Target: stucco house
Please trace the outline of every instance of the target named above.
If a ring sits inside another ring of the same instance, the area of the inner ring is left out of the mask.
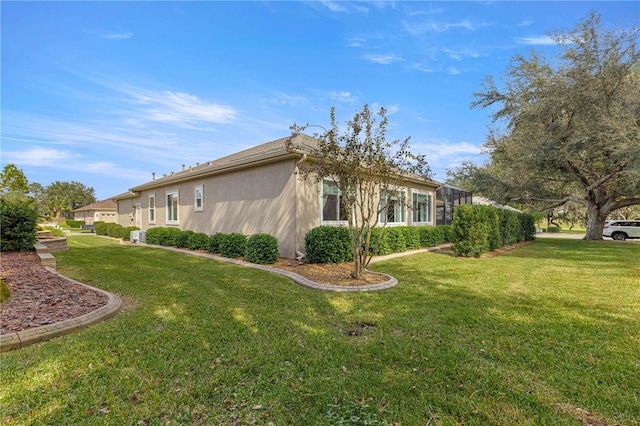
[[[86,225],[90,225],[97,221],[102,221],[108,223],[116,223],[118,218],[117,213],[117,204],[113,199],[108,199],[79,208],[72,211],[74,220],[84,221]]]
[[[118,223],[124,226],[134,225],[144,230],[154,227],[174,227],[210,234],[218,232],[228,233],[237,232],[245,234],[267,233],[278,239],[281,257],[292,258],[304,252],[304,238],[308,231],[320,225],[347,225],[340,211],[339,195],[336,183],[329,180],[317,182],[313,179],[303,179],[298,172],[300,165],[309,160],[303,150],[315,148],[317,140],[305,135],[298,135],[292,143],[301,150],[287,150],[284,138],[263,144],[220,159],[187,167],[182,165],[182,170],[153,179],[113,198],[118,206]],[[409,209],[402,203],[395,203],[386,214],[388,225],[435,225],[435,192],[442,185],[436,182],[416,177],[406,179],[402,191],[413,208]]]

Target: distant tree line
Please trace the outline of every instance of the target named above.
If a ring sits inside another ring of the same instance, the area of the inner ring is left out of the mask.
[[[83,206],[96,202],[95,191],[93,187],[89,187],[77,181],[56,181],[46,186],[36,182],[30,183],[22,170],[17,168],[15,164],[7,164],[0,175],[0,191],[3,197],[32,199],[40,215],[45,217],[60,218],[66,213]]]

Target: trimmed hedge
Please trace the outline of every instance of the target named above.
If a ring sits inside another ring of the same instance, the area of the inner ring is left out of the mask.
[[[313,229],[306,234],[305,239],[305,250],[307,260],[311,263],[340,263],[349,261],[353,261],[353,255],[348,228],[343,227],[325,226],[321,226]]]
[[[156,228],[151,228],[146,231],[146,240],[147,244],[159,245],[166,246],[176,246],[176,239],[180,236],[182,232],[179,228],[167,227],[154,227]]]
[[[276,238],[270,235],[262,233],[264,234],[256,234],[249,237],[246,244],[246,260],[252,263],[259,264],[274,264],[278,259],[279,255],[278,242]]]
[[[82,227],[80,226],[85,224],[85,221],[78,220],[66,219],[65,221],[67,225],[71,228],[80,228]]]
[[[195,232],[190,230],[182,230],[181,229],[180,234],[177,234],[174,240],[174,245],[178,248],[188,248],[188,242],[191,236],[195,234]]]
[[[32,250],[37,241],[36,234],[38,228],[37,223],[39,215],[36,209],[32,207],[27,203],[23,202],[12,203],[0,198],[0,222],[1,224],[0,251],[23,251]]]
[[[222,241],[224,238],[225,234],[223,233],[218,232],[210,236],[208,244],[207,249],[210,253],[217,254],[221,253],[220,252],[220,245]]]
[[[478,257],[485,252],[523,241],[529,241],[534,239],[535,232],[534,219],[532,215],[497,208],[492,206],[476,205],[462,205],[455,208],[452,226],[455,241],[454,250],[457,254],[467,257]]]
[[[210,238],[207,234],[203,233],[197,233],[193,232],[190,236],[187,242],[187,248],[191,250],[207,250],[208,248]]]
[[[225,234],[220,244],[220,255],[224,257],[231,258],[245,257],[247,242],[247,238],[245,235],[238,233],[232,233],[230,234]]]

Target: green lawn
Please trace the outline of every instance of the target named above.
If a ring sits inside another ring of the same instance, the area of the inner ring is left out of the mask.
[[[125,309],[113,319],[70,336],[0,355],[0,423],[27,424],[114,424],[329,425],[349,424],[452,425],[556,425],[611,424],[640,425],[640,244],[587,242],[576,240],[543,240],[491,259],[460,259],[430,252],[377,263],[374,269],[395,275],[401,283],[393,289],[368,293],[332,293],[304,288],[277,275],[157,249],[118,245],[107,239],[85,237],[70,237],[70,252],[56,254],[58,269],[67,276],[121,295]]]

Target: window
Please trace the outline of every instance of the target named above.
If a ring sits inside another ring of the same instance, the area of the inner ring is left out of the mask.
[[[203,186],[201,185],[195,187],[195,195],[194,197],[195,201],[194,208],[195,206],[195,211],[202,211],[204,210],[203,203]]]
[[[413,210],[413,223],[432,223],[432,209],[433,197],[431,193],[413,192],[413,200],[412,204]]]
[[[322,184],[321,201],[321,209],[322,207],[321,218],[322,222],[332,222],[347,221],[347,217],[341,206],[342,200],[342,195],[337,183],[331,180],[323,180]]]
[[[386,205],[386,207],[380,214],[379,221],[383,224],[406,223],[406,195],[405,191],[401,190],[402,191],[384,192],[381,195],[381,201],[382,205]]]
[[[166,224],[178,224],[178,192],[176,191],[174,192],[168,192],[166,198],[167,202],[166,203]]]
[[[148,220],[150,224],[154,224],[155,222],[155,207],[156,209],[155,202],[155,194],[151,195],[149,195],[149,201],[148,216],[149,214]]]

